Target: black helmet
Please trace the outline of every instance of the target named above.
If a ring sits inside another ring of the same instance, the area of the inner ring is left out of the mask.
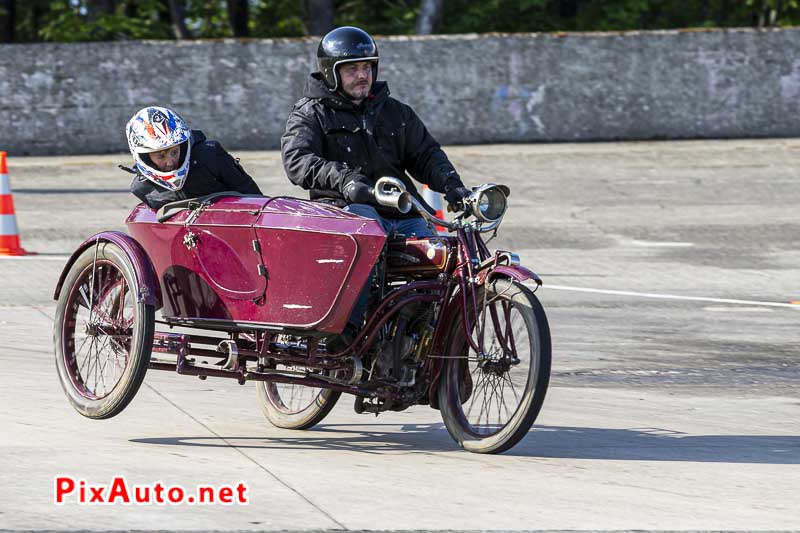
[[[318,67],[325,83],[330,90],[338,90],[340,82],[337,69],[340,64],[344,63],[362,61],[371,61],[373,68],[373,82],[376,78],[379,56],[377,47],[372,37],[366,32],[356,27],[344,26],[333,30],[324,36],[320,42],[317,53]]]

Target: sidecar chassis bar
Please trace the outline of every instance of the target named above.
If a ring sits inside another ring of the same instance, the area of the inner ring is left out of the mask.
[[[197,376],[203,378],[210,376],[236,379],[241,385],[250,380],[303,385],[350,393],[365,397],[400,398],[398,392],[388,387],[368,388],[307,376],[292,376],[281,370],[265,369],[259,364],[259,370],[247,370],[247,362],[262,362],[267,359],[282,364],[303,366],[319,369],[334,370],[351,367],[345,361],[350,356],[360,357],[378,338],[377,332],[394,314],[407,305],[414,302],[436,302],[441,300],[446,284],[445,280],[413,282],[390,293],[377,309],[353,345],[338,353],[329,353],[317,349],[318,340],[310,339],[305,351],[298,347],[271,342],[274,333],[268,332],[255,333],[255,350],[239,347],[234,357],[215,349],[199,348],[195,345],[220,345],[232,339],[182,333],[158,332],[154,333],[153,353],[171,354],[178,356],[175,362],[153,359],[149,366],[153,370],[174,371],[180,374]],[[217,331],[227,333],[236,341],[239,331],[235,330],[213,329]],[[213,358],[215,363],[197,362],[195,358]],[[439,292],[439,294],[417,292],[421,290]]]
[[[279,383],[294,384],[322,388],[359,395],[365,397],[400,398],[391,391],[385,388],[371,389],[305,376],[294,376],[288,375],[278,370],[247,370],[246,362],[234,369],[226,369],[218,365],[205,363],[197,363],[189,358],[196,350],[188,348],[188,344],[191,339],[190,335],[156,332],[157,336],[162,335],[179,336],[183,337],[182,345],[177,352],[177,361],[151,360],[149,367],[154,370],[173,371],[183,375],[193,375],[204,379],[208,377],[217,377],[235,379],[241,384],[250,381],[267,381]],[[225,358],[222,354],[208,350],[198,350],[213,356]],[[244,361],[255,359],[249,353]],[[158,353],[174,353],[160,349]],[[178,340],[173,338],[173,342]]]

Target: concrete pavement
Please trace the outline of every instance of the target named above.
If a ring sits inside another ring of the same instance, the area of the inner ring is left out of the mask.
[[[83,238],[100,229],[119,229],[134,200],[126,191],[127,176],[113,167],[127,157],[11,158],[9,164],[23,246],[41,255],[24,258],[0,258],[0,474],[0,529],[99,530],[706,530],[800,530],[797,495],[800,485],[800,308],[784,304],[800,297],[798,140],[451,147],[448,151],[469,185],[492,180],[512,186],[511,210],[493,246],[513,248],[546,282],[539,292],[553,331],[554,360],[552,386],[532,434],[503,456],[479,456],[460,451],[447,433],[437,412],[425,406],[377,417],[353,413],[351,399],[345,396],[326,420],[309,432],[288,431],[270,427],[257,408],[253,385],[150,371],[138,396],[121,416],[105,421],[86,420],[71,409],[57,381],[52,352],[53,287],[66,257]],[[95,506],[53,503],[53,476],[66,473],[99,484],[121,474],[134,483],[198,484],[247,482],[251,503],[231,506]],[[237,154],[267,194],[297,193],[280,174],[279,155],[271,151]]]

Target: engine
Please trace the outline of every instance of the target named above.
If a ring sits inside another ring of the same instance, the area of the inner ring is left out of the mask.
[[[422,365],[430,347],[434,329],[431,323],[434,311],[433,306],[411,305],[403,309],[392,323],[386,336],[380,345],[370,370],[370,379],[376,379],[393,383],[400,387],[413,387],[416,383],[416,373]]]

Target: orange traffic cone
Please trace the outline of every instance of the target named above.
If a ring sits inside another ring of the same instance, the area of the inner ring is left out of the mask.
[[[20,245],[16,220],[7,167],[7,153],[0,151],[0,255],[13,256],[26,255],[27,253]]]
[[[422,196],[425,201],[434,209],[436,217],[443,220],[445,219],[444,210],[444,203],[442,195],[431,190],[427,185],[423,184]],[[440,235],[447,235],[447,229],[436,224],[436,228]]]

